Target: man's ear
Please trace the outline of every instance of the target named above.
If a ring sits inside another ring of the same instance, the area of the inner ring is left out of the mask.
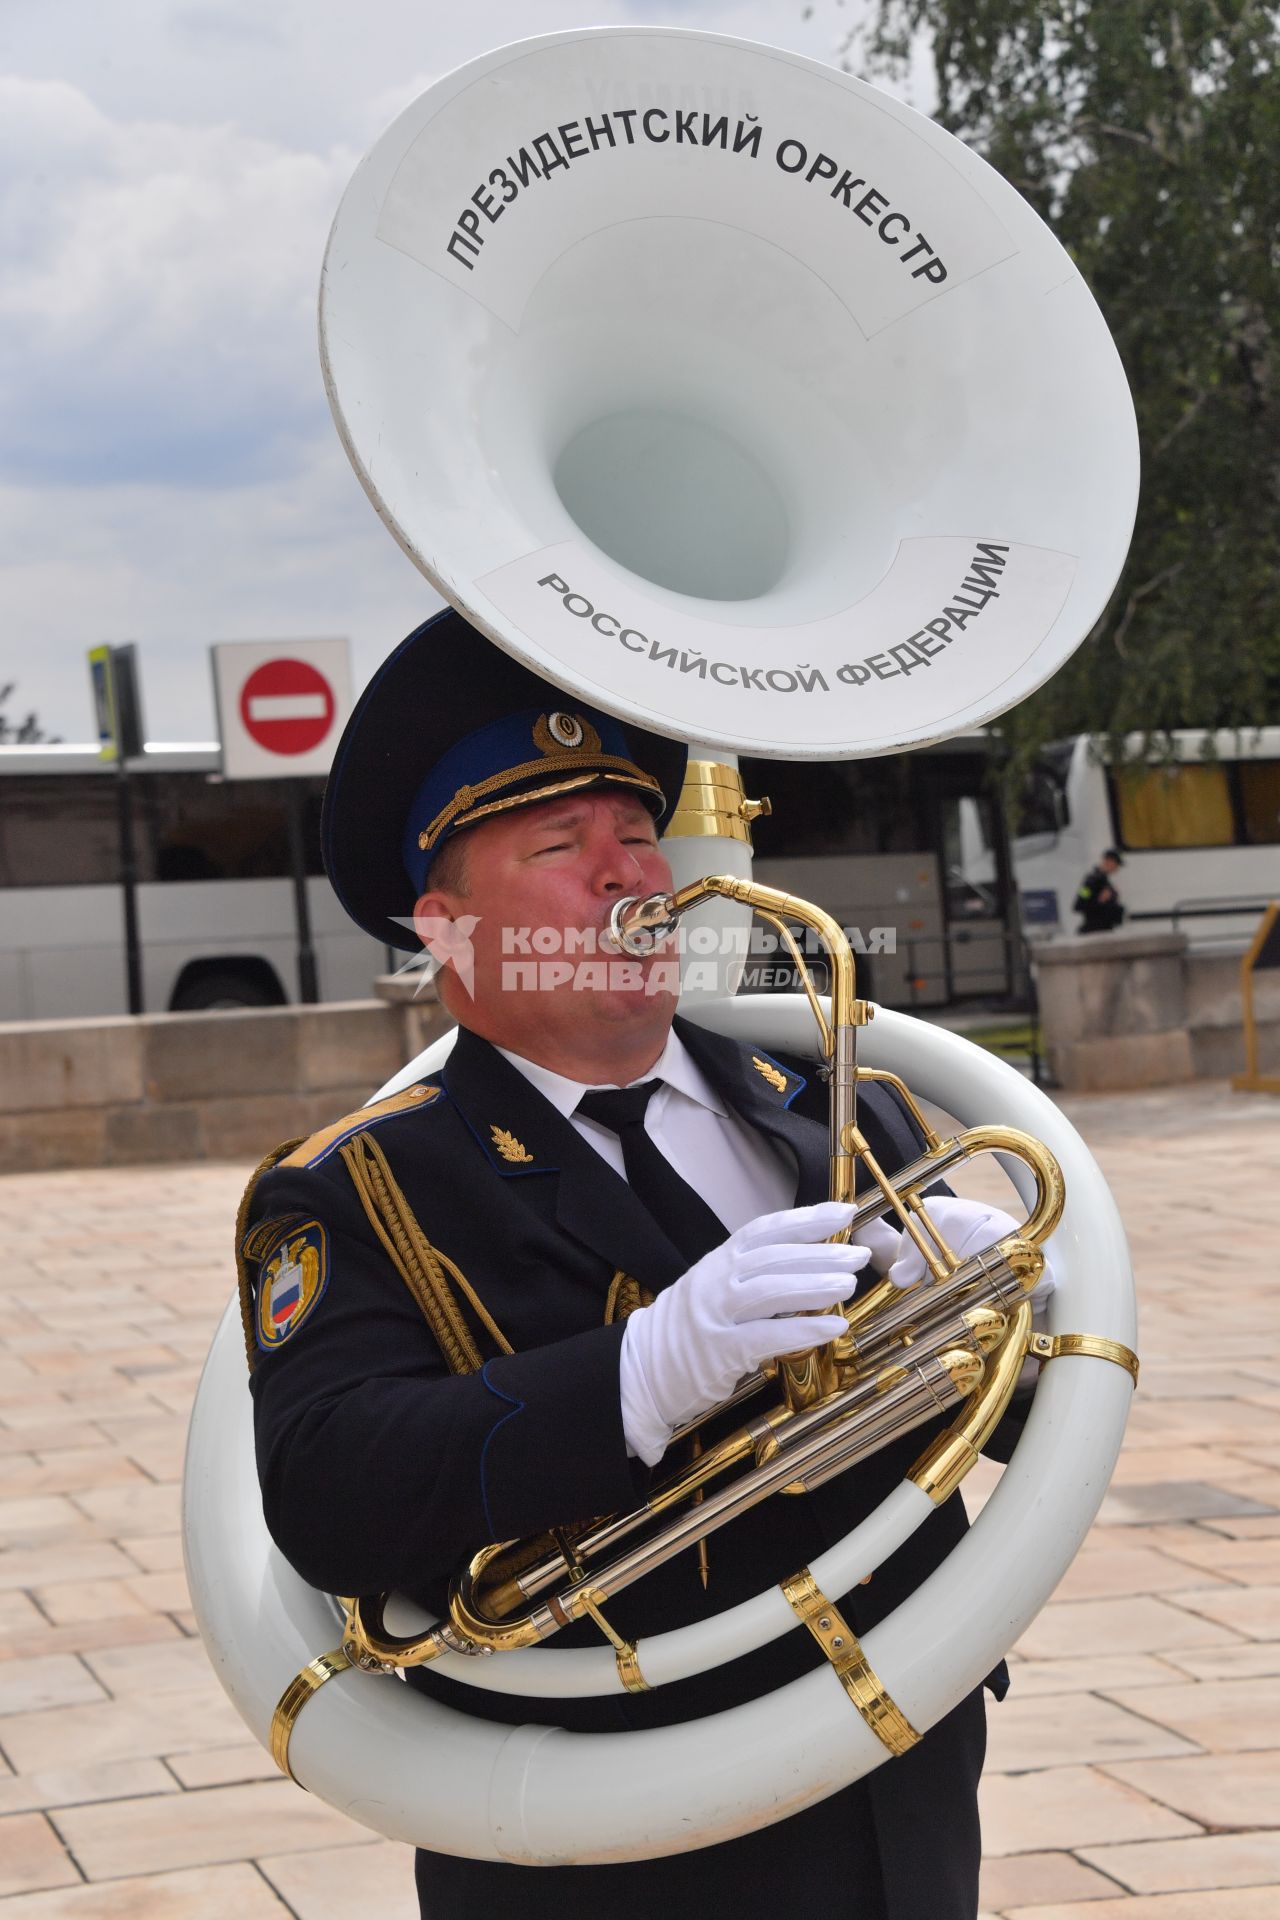
[[[414,930],[424,945],[436,934],[441,920],[453,920],[456,912],[456,902],[454,897],[440,890],[424,893],[415,904],[413,916]]]

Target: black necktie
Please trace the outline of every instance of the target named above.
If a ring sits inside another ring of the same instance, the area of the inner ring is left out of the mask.
[[[614,1132],[620,1140],[627,1178],[634,1192],[691,1265],[727,1237],[727,1228],[695,1189],[675,1169],[645,1131],[645,1114],[650,1099],[662,1082],[656,1079],[631,1087],[587,1092],[578,1103],[576,1112]]]

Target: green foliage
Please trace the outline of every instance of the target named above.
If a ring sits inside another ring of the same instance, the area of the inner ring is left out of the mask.
[[[1280,8],[1247,0],[879,0],[869,25],[845,42],[845,62],[870,77],[900,75],[923,37],[932,47],[940,122],[983,153],[1040,211],[1079,265],[1112,329],[1133,390],[1142,444],[1143,487],[1133,545],[1123,577],[1094,632],[1052,681],[1003,722],[1015,774],[1042,740],[1069,733],[1251,726],[1280,719],[1280,414],[1276,393],[1276,294],[1280,247]]]
[[[10,720],[7,711],[8,704],[15,691],[15,683],[0,684],[0,744],[31,744],[51,740],[57,740],[59,736],[48,736],[40,726],[34,712],[29,712],[20,720]]]

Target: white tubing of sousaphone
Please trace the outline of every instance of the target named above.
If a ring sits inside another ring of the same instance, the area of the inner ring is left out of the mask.
[[[334,223],[322,285],[321,340],[334,415],[365,487],[405,550],[476,626],[550,679],[645,725],[752,754],[815,759],[885,752],[981,723],[1021,699],[1059,666],[1100,614],[1124,560],[1136,501],[1137,438],[1125,379],[1104,322],[1068,256],[1016,191],[960,143],[886,94],[792,54],[698,33],[618,27],[555,35],[495,51],[437,84],[402,114],[356,172]]]
[[[299,1716],[290,1751],[297,1778],[330,1803],[383,1834],[447,1852],[533,1864],[640,1859],[714,1843],[810,1805],[888,1758],[829,1671],[823,1668],[762,1699],[700,1721],[642,1733],[581,1735],[544,1727],[513,1728],[461,1715],[392,1681],[351,1672],[327,1683]],[[980,1681],[1044,1604],[1075,1552],[1103,1496],[1120,1444],[1132,1389],[1126,1373],[1108,1361],[1073,1357],[1047,1368],[1014,1458],[972,1529],[922,1587],[865,1637],[866,1656],[916,1727],[930,1727]],[[267,1536],[254,1471],[250,1403],[235,1304],[225,1314],[196,1397],[188,1446],[183,1507],[189,1580],[200,1629],[219,1677],[256,1737],[267,1745],[274,1701],[297,1670],[338,1638],[333,1606],[287,1567]],[[1086,1146],[1054,1105],[1009,1068],[959,1037],[903,1015],[881,1013],[862,1037],[863,1064],[889,1066],[966,1124],[996,1115],[1041,1137],[1063,1164],[1068,1202],[1053,1246],[1061,1283],[1049,1310],[1053,1332],[1088,1332],[1134,1346],[1135,1313],[1129,1256],[1113,1200]],[[779,1051],[810,1050],[812,1019],[802,1002],[768,995],[697,1011],[706,1024]],[[710,1665],[706,1643],[747,1611],[734,1608],[724,1619],[661,1636],[673,1673]],[[439,1068],[448,1048],[442,1041],[397,1075],[393,1086]],[[573,1654],[544,1654],[574,1670]]]

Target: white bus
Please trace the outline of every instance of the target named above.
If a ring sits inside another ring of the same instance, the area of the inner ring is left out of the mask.
[[[825,767],[764,761],[743,763],[749,791],[773,793],[775,814],[756,826],[759,877],[822,902],[844,923],[861,931],[859,973],[862,989],[892,1006],[938,1006],[954,1000],[1007,996],[1019,975],[997,886],[973,884],[960,870],[965,807],[987,828],[990,802],[981,795],[986,742],[976,735],[929,752]],[[285,1003],[298,999],[297,949],[284,782],[222,782],[216,745],[151,746],[130,767],[144,1011]],[[128,1010],[117,779],[92,746],[0,746],[0,1020],[122,1013]],[[322,999],[368,998],[375,975],[403,962],[351,926],[321,873],[318,832],[322,780],[307,787],[308,893]],[[750,984],[768,990],[780,972],[766,947]]]
[[[1016,999],[1025,987],[1021,943],[1008,896],[1012,877],[991,852],[999,824],[987,783],[989,739],[977,730],[930,747],[878,758],[819,763],[743,758],[741,768],[748,795],[769,795],[774,811],[753,824],[754,876],[764,883],[815,901],[857,935],[859,991],[887,1006],[914,1009]],[[963,867],[974,834],[985,851],[985,871],[971,874]]]
[[[299,999],[298,948],[284,781],[222,781],[216,745],[151,745],[129,765],[144,1008],[146,1012],[279,1004]],[[106,1015],[128,1012],[117,775],[92,746],[0,745],[0,1021]],[[304,836],[309,877],[307,887],[320,998],[328,1000],[370,998],[374,976],[387,970],[386,951],[347,920],[321,871],[318,826],[323,780],[307,782]]]
[[[1261,907],[1280,896],[1280,726],[1212,733],[1206,753],[1204,730],[1179,730],[1168,737],[1168,758],[1154,763],[1110,765],[1102,743],[1081,735],[1046,748],[1033,775],[1030,802],[1012,849],[1025,924],[1035,937],[1078,931],[1073,903],[1080,881],[1108,847],[1118,849],[1124,865],[1114,879],[1129,928],[1185,932],[1194,945],[1240,949],[1255,932]],[[1139,735],[1126,742],[1126,756],[1141,751]],[[978,860],[971,877],[985,878]]]

